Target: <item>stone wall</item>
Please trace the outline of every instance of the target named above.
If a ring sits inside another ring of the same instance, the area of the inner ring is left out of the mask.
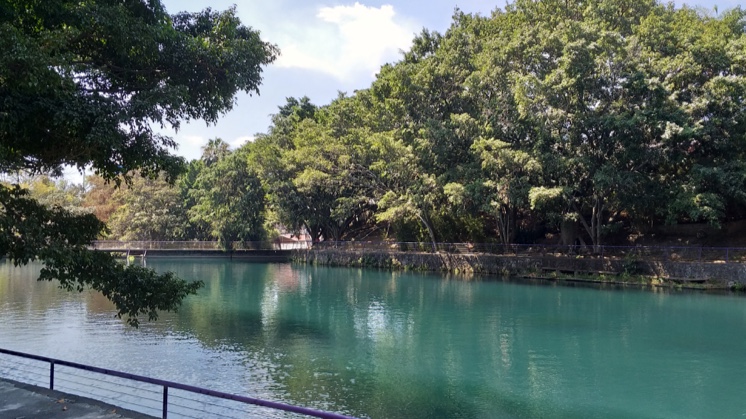
[[[725,284],[732,283],[746,285],[746,264],[738,263],[721,263],[658,261],[629,261],[605,258],[553,256],[508,256],[504,255],[427,253],[383,251],[356,251],[328,249],[295,251],[294,260],[311,264],[335,266],[366,267],[422,271],[489,274],[511,276],[539,273],[544,269],[589,272],[608,272],[629,273],[679,279],[704,279]]]

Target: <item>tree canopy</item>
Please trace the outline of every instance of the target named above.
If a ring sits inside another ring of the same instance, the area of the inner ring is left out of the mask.
[[[93,187],[84,194],[83,203],[102,219],[124,220],[110,237],[163,237],[166,230],[188,240],[254,240],[273,235],[273,229],[294,233],[308,232],[313,240],[359,240],[373,237],[403,241],[493,241],[501,243],[532,243],[551,235],[568,245],[579,241],[594,248],[620,237],[643,234],[662,224],[705,222],[713,225],[746,218],[746,12],[739,8],[714,15],[650,0],[518,0],[486,17],[455,11],[451,26],[442,34],[424,29],[398,62],[384,65],[368,88],[340,95],[327,105],[318,106],[305,97],[289,98],[278,109],[267,132],[235,151],[216,138],[206,146],[202,159],[191,162],[177,180],[178,189],[168,191],[169,165],[158,161],[137,172],[151,179],[115,193],[102,181],[128,172],[134,164],[93,179]],[[42,199],[67,196],[62,185],[46,184],[29,189],[44,194]],[[8,159],[5,170],[12,171],[25,161]],[[153,115],[165,116],[172,107],[158,107]],[[163,178],[154,180],[152,174],[165,170]],[[135,92],[122,96],[126,104]],[[170,91],[168,82],[157,85]]]
[[[178,127],[181,121],[199,118],[211,123],[233,106],[236,92],[258,93],[263,67],[274,60],[278,52],[276,47],[261,40],[257,31],[242,25],[233,8],[222,12],[207,9],[201,12],[169,15],[158,0],[95,0],[91,1],[51,0],[24,1],[0,0],[0,173],[60,174],[64,165],[90,169],[107,181],[129,181],[134,172],[151,179],[161,175],[170,182],[183,170],[184,160],[169,153],[175,141],[156,132],[154,126]],[[108,255],[87,250],[87,245],[103,231],[105,225],[91,214],[77,215],[60,206],[46,207],[30,197],[27,191],[11,181],[0,185],[0,253],[18,264],[37,258],[45,264],[40,279],[58,279],[64,287],[79,289],[87,286],[100,291],[115,303],[120,314],[136,325],[141,313],[155,319],[158,310],[174,310],[185,296],[198,290],[200,282],[186,283],[170,274],[158,275],[147,269],[123,266]]]
[[[744,61],[746,13],[739,8],[714,15],[684,7],[679,9],[656,1],[596,0],[518,0],[486,17],[455,11],[451,27],[444,34],[423,30],[399,62],[383,66],[371,86],[321,107],[309,106],[304,100],[292,99],[280,109],[269,132],[259,139],[268,152],[258,172],[275,187],[269,189],[270,204],[291,225],[305,225],[312,236],[330,239],[346,238],[323,226],[339,223],[339,203],[364,202],[366,216],[356,218],[393,232],[397,238],[439,241],[494,239],[504,243],[534,240],[544,230],[578,230],[577,239],[598,247],[611,233],[667,223],[706,222],[713,224],[746,217],[746,171],[743,162],[746,155],[746,67]]]

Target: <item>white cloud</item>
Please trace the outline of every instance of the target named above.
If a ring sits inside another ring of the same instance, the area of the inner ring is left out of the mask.
[[[232,141],[229,142],[229,144],[232,149],[236,149],[240,147],[249,142],[253,142],[255,138],[254,136],[242,136],[236,138]]]
[[[324,72],[344,81],[348,81],[362,73],[366,76],[373,76],[385,62],[396,59],[400,50],[408,50],[417,28],[414,23],[398,18],[392,5],[384,5],[379,8],[366,6],[357,2],[353,5],[317,8],[316,19],[298,26],[286,32],[277,40],[282,53],[277,62],[280,67],[299,68]]]
[[[202,147],[206,145],[208,141],[206,137],[199,135],[179,135],[175,135],[175,139],[178,144],[178,148],[176,154],[183,156],[188,160],[199,159],[202,153]],[[173,132],[167,132],[166,135],[173,135]]]
[[[179,142],[185,145],[192,146],[201,146],[207,144],[207,139],[201,136],[191,135],[186,135],[178,137]]]

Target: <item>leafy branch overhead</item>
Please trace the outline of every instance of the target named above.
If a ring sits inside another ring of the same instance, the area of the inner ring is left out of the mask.
[[[277,53],[275,47],[262,41],[258,33],[240,24],[234,9],[223,12],[208,10],[193,14],[168,15],[159,3],[104,1],[82,2],[57,0],[33,3],[29,8],[25,2],[9,2],[0,20],[0,92],[4,100],[2,125],[0,129],[0,169],[5,172],[22,169],[37,172],[57,171],[64,163],[82,168],[90,164],[98,174],[110,180],[136,169],[146,174],[157,174],[161,169],[172,175],[178,172],[181,159],[169,154],[168,149],[175,146],[173,140],[155,133],[152,126],[167,124],[177,128],[181,120],[201,118],[213,123],[221,113],[231,109],[238,90],[258,93],[262,66],[273,61]]]
[[[175,141],[155,132],[153,127],[166,125],[177,128],[182,120],[201,119],[213,124],[221,114],[231,109],[238,91],[258,94],[263,66],[270,64],[278,54],[276,47],[261,40],[258,32],[241,24],[234,8],[221,12],[208,9],[197,13],[167,14],[160,1],[130,1],[100,0],[83,2],[66,0],[24,1],[0,1],[0,173],[19,172],[60,174],[63,166],[88,167],[107,181],[128,180],[135,171],[150,178],[164,173],[170,182],[183,170],[183,159],[169,153]],[[122,267],[109,257],[87,251],[84,246],[100,234],[104,226],[90,216],[76,216],[59,209],[45,210],[19,191],[16,185],[3,185],[0,204],[2,253],[19,264],[37,258],[45,263],[42,279],[56,278],[67,288],[90,286],[103,292],[117,305],[120,315],[127,315],[135,325],[139,314],[157,315],[157,309],[174,310],[185,296],[196,291],[200,283],[188,284],[170,274],[158,275],[146,269]]]

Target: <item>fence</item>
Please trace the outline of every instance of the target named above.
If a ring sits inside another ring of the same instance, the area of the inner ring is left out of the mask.
[[[42,386],[96,399],[150,415],[158,415],[164,419],[172,416],[189,418],[218,417],[230,418],[243,417],[251,413],[257,417],[276,417],[275,412],[286,412],[299,415],[333,419],[351,419],[349,416],[249,397],[231,394],[188,385],[121,372],[50,358],[3,349],[0,349],[0,354],[15,360],[8,365],[0,363],[0,374],[5,378],[21,382]],[[254,411],[249,413],[248,409],[253,407]]]
[[[596,247],[584,246],[570,246],[543,244],[513,244],[505,245],[497,243],[446,243],[367,241],[324,241],[313,243],[306,241],[284,242],[232,242],[233,250],[280,250],[335,249],[357,251],[382,251],[492,254],[521,256],[552,255],[556,256],[567,255],[590,257],[600,257],[638,259],[657,261],[683,261],[737,263],[746,262],[746,247],[663,246],[623,246],[605,245]],[[222,246],[220,242],[188,241],[96,241],[92,248],[106,250],[222,250]]]
[[[143,251],[148,250],[192,250],[221,251],[227,248],[235,250],[289,250],[304,249],[308,247],[310,242],[302,241],[285,242],[275,241],[239,241],[231,242],[229,246],[217,241],[106,241],[102,240],[93,242],[93,249],[112,251],[120,250],[124,251],[133,250]]]
[[[589,246],[571,246],[540,244],[513,244],[505,245],[497,243],[449,243],[403,242],[326,241],[313,244],[313,249],[335,249],[357,251],[379,251],[461,253],[468,254],[487,254],[521,256],[561,256],[565,255],[589,257],[601,257],[658,261],[720,262],[725,263],[741,263],[746,262],[746,248],[742,247],[667,246],[619,246],[605,245],[594,248]]]

